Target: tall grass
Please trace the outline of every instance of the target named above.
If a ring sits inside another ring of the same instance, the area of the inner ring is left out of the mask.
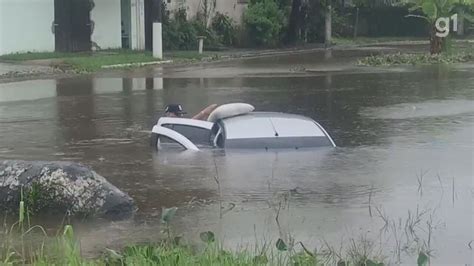
[[[128,246],[120,250],[105,249],[102,256],[94,259],[86,259],[81,255],[80,242],[77,240],[72,225],[65,225],[55,236],[48,236],[43,228],[39,226],[30,226],[25,223],[27,215],[26,209],[23,201],[20,201],[20,208],[19,221],[10,227],[4,226],[9,229],[3,232],[3,236],[0,241],[0,265],[60,265],[81,266],[89,265],[93,266],[106,265],[228,265],[347,265],[363,266],[384,265],[381,255],[375,253],[375,244],[367,239],[350,239],[345,255],[328,244],[324,248],[311,250],[302,243],[291,240],[290,244],[280,238],[273,243],[265,243],[262,248],[246,249],[235,251],[226,250],[216,239],[214,233],[209,231],[200,233],[200,237],[203,242],[201,245],[189,244],[174,236],[171,229],[171,221],[178,208],[163,209],[161,220],[165,228],[163,232],[164,236],[162,240],[153,244]],[[414,228],[419,221],[422,214],[417,213],[409,218],[406,223]],[[429,257],[426,253],[420,252],[418,259],[418,265],[426,265]],[[40,241],[33,241],[39,232]]]
[[[131,245],[119,250],[105,249],[100,257],[93,259],[87,259],[82,256],[80,242],[76,237],[72,226],[66,223],[55,235],[49,236],[43,227],[30,224],[28,208],[21,192],[17,222],[9,226],[5,221],[0,237],[0,265],[69,265],[73,266],[92,265],[230,265],[334,265],[375,266],[386,265],[386,254],[394,254],[397,259],[396,263],[401,263],[401,254],[409,249],[419,255],[416,264],[425,266],[429,263],[432,235],[436,226],[433,221],[434,210],[421,210],[409,211],[406,218],[391,219],[383,209],[376,206],[374,216],[380,218],[383,223],[380,233],[394,240],[394,245],[383,246],[363,236],[359,238],[350,238],[337,249],[325,241],[322,247],[312,249],[281,228],[280,216],[284,210],[290,210],[291,191],[277,196],[273,205],[275,212],[275,221],[279,229],[280,237],[271,242],[267,242],[260,246],[257,243],[253,249],[228,250],[217,239],[214,232],[208,231],[200,233],[201,244],[189,243],[173,233],[172,222],[178,208],[162,208],[161,220],[163,237],[156,242],[143,245]],[[221,203],[219,217],[223,216]],[[218,176],[216,182],[220,191]],[[420,177],[419,185],[424,185]],[[216,177],[218,172],[216,166]]]

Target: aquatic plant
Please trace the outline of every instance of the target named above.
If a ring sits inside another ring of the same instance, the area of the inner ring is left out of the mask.
[[[437,54],[433,55],[427,54],[408,54],[400,53],[388,54],[374,55],[358,60],[357,65],[364,66],[380,66],[403,65],[415,65],[438,64],[447,64],[468,62],[474,60],[474,53],[468,51],[452,54]]]

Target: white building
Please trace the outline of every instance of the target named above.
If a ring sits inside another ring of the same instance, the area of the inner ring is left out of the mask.
[[[121,48],[144,49],[144,26],[145,16],[144,7],[144,0],[0,0],[0,55],[5,54],[26,52],[81,51],[86,51],[97,45],[102,49]]]
[[[15,53],[34,52],[65,52],[88,51],[94,48],[106,49],[121,48],[129,48],[139,50],[145,49],[146,40],[151,43],[151,30],[152,21],[151,14],[152,0],[0,0],[0,55]],[[218,12],[231,16],[236,22],[240,22],[247,0],[217,0],[213,13]],[[168,7],[171,11],[183,6],[187,9],[189,17],[193,17],[200,10],[203,0],[161,0],[166,2]]]

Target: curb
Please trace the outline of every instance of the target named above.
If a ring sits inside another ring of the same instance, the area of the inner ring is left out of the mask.
[[[166,60],[162,61],[158,61],[146,62],[130,63],[120,64],[109,65],[105,65],[100,68],[104,69],[111,69],[115,68],[132,67],[138,67],[150,65],[158,65],[171,63],[174,61],[170,60]]]

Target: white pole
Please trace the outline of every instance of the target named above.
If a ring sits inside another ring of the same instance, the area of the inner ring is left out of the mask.
[[[199,46],[198,50],[199,54],[202,54],[203,52],[203,38],[199,38]]]
[[[163,60],[162,38],[162,23],[160,22],[154,22],[153,25],[153,32],[152,36],[153,40],[153,57],[161,60],[162,58]]]

